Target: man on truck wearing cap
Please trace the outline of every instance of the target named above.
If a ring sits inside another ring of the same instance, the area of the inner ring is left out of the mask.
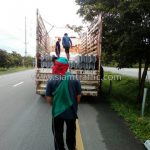
[[[60,57],[56,60],[54,67],[53,68],[53,75],[52,79],[48,81],[46,92],[47,100],[51,105],[52,103],[52,118],[53,116],[52,123],[52,128],[54,136],[55,150],[65,150],[64,142],[63,137],[63,133],[64,123],[65,121],[67,129],[66,132],[66,143],[69,150],[75,150],[76,148],[76,128],[77,110],[78,104],[80,101],[81,89],[81,85],[79,81],[73,76],[68,73],[67,71],[69,66],[68,61],[66,58]]]

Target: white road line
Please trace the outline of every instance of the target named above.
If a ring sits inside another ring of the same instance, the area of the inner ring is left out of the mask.
[[[15,87],[16,87],[24,83],[23,81],[14,85],[12,86]]]

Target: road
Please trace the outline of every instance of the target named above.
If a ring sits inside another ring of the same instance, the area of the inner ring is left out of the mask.
[[[108,71],[120,74],[129,76],[133,77],[137,77],[138,79],[138,69],[134,68],[127,68],[119,69],[112,67],[104,67],[104,71]],[[147,74],[147,78],[150,82],[150,71],[149,70]]]
[[[34,70],[27,70],[29,71],[24,71],[7,75],[0,76],[0,150],[54,150],[53,141],[53,137],[51,129],[51,107],[47,104],[43,98],[35,94],[35,87]],[[145,150],[144,146],[137,140],[134,137],[122,119],[112,110],[110,108],[108,104],[100,100],[94,101],[88,96],[79,106],[79,122],[81,134],[82,142],[83,140],[84,150]],[[77,150],[82,150],[81,148]]]

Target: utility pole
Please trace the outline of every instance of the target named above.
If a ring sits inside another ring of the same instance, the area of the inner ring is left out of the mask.
[[[26,16],[25,18],[25,59],[27,56],[27,33],[26,20]]]
[[[25,46],[25,55],[23,59],[23,67],[25,67],[25,60],[27,56],[27,34],[26,21],[26,16],[25,19],[25,44],[24,42]]]

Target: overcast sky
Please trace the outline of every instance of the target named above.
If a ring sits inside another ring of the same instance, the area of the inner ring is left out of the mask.
[[[27,19],[27,35],[28,47],[27,51],[28,55],[30,55],[34,56],[35,54],[35,35],[36,23],[35,25],[36,19],[36,9],[38,8],[43,18],[50,23],[58,27],[62,27],[66,25],[66,24],[75,25],[82,25],[82,18],[79,18],[79,17],[76,13],[79,7],[75,4],[74,0],[0,0],[0,49],[4,49],[10,52],[13,50],[18,52],[19,53],[24,56],[24,52],[25,28],[25,15]],[[46,26],[48,31],[52,27],[47,24]]]

